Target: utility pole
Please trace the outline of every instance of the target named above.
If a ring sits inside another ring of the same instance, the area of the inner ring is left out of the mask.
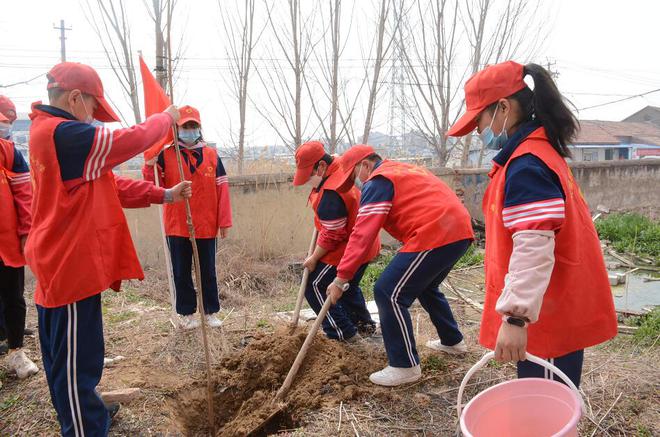
[[[60,22],[59,28],[53,24],[53,28],[60,31],[61,53],[61,62],[65,62],[66,60],[66,39],[65,32],[68,30],[73,30],[69,27],[65,27],[64,21],[63,18]]]
[[[555,69],[556,65],[556,61],[552,61],[551,62],[549,58],[546,58],[546,68],[552,78],[555,80],[559,77],[559,73]]]
[[[167,90],[167,71],[165,63],[166,57],[166,49],[162,26],[162,21],[163,7],[160,0],[152,0],[154,12],[154,16],[156,47],[156,67],[155,65],[156,78],[163,90]]]

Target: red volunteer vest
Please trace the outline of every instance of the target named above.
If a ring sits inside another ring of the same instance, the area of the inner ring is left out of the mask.
[[[326,254],[320,261],[326,264],[334,266],[338,266],[342,258],[348,242],[348,238],[354,226],[357,216],[359,205],[360,191],[353,186],[348,191],[342,192],[336,189],[336,182],[332,176],[335,174],[335,160],[328,169],[329,174],[328,178],[318,192],[312,192],[310,198],[314,212],[315,227],[320,232],[322,228],[317,212],[319,204],[325,190],[334,190],[343,200],[348,213],[347,222],[347,239],[341,243],[336,249]],[[380,253],[380,238],[378,237],[374,240],[365,262],[369,262],[375,258]]]
[[[21,252],[20,243],[20,239],[18,233],[18,218],[13,195],[10,185],[9,177],[12,173],[8,169],[12,167],[14,151],[13,144],[9,141],[0,138],[0,145],[4,152],[0,156],[6,156],[7,162],[0,161],[0,211],[2,211],[2,216],[0,219],[0,259],[5,266],[16,267],[21,267],[25,265],[25,258]]]
[[[551,146],[543,128],[539,128],[520,144],[504,167],[494,168],[490,175],[492,179],[484,195],[483,210],[486,222],[486,294],[480,334],[480,344],[494,350],[502,317],[494,309],[503,288],[512,250],[512,234],[504,227],[502,216],[506,170],[513,159],[524,154],[532,154],[541,160],[558,175],[565,195],[565,222],[555,236],[555,265],[543,302],[538,321],[528,327],[528,352],[544,358],[552,358],[601,343],[615,336],[617,332],[617,323],[611,291],[597,233],[593,224],[588,206],[583,198],[566,162]]]
[[[32,226],[26,247],[26,259],[37,280],[34,303],[49,308],[63,306],[97,294],[109,288],[118,290],[122,279],[143,279],[144,275],[138,260],[118,197],[112,172],[107,172],[99,178],[81,185],[69,193],[62,182],[53,138],[56,126],[67,120],[36,110],[31,114],[32,122],[30,130],[30,161],[34,187],[32,209]]]
[[[371,174],[370,179],[380,175],[391,181],[394,187],[394,195],[391,209],[385,223],[384,228],[393,237],[403,243],[402,252],[417,252],[434,249],[457,241],[474,238],[469,213],[453,191],[443,182],[427,170],[417,166],[386,160]]]
[[[209,147],[205,146],[201,149],[203,156],[202,162],[193,174],[182,156],[185,180],[192,181],[193,194],[190,200],[191,211],[196,238],[216,238],[218,231],[218,198],[216,180],[217,152]],[[164,204],[165,233],[169,236],[189,237],[186,215],[185,201],[171,204]],[[174,147],[170,147],[164,150],[165,176],[165,187],[170,188],[179,183],[180,179],[178,164]],[[180,153],[192,156],[191,152],[182,147]]]

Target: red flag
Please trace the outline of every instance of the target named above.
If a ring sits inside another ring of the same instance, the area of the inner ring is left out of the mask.
[[[145,108],[145,115],[148,117],[153,114],[162,112],[171,105],[170,101],[161,86],[156,80],[140,55],[140,68],[143,84]],[[147,161],[157,156],[166,144],[172,143],[173,137],[171,129],[167,136],[156,143],[144,152],[144,159]]]

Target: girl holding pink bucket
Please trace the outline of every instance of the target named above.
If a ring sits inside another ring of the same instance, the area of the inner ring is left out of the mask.
[[[496,151],[483,204],[486,227],[486,294],[479,341],[485,347],[494,351],[494,357],[501,362],[517,362],[518,378],[532,377],[561,380],[554,371],[526,359],[528,353],[541,357],[563,373],[578,387],[580,383],[584,349],[612,339],[618,331],[612,296],[598,237],[587,205],[566,162],[572,156],[568,146],[579,129],[578,121],[568,107],[547,70],[536,64],[523,65],[509,61],[487,67],[468,80],[465,86],[466,112],[449,130],[448,136],[464,136],[476,130],[486,148]]]

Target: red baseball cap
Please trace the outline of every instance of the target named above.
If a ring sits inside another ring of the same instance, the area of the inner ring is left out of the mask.
[[[104,97],[103,85],[97,72],[91,67],[84,64],[72,62],[63,62],[54,66],[47,74],[49,81],[47,88],[50,89],[57,88],[65,90],[71,90],[78,89],[83,93],[94,97],[98,103],[97,107],[92,115],[96,119],[103,122],[119,122],[120,120]]]
[[[196,121],[201,127],[201,119],[199,111],[195,108],[191,106],[187,105],[179,108],[180,118],[178,122],[177,121],[178,126],[183,126],[186,122],[191,121]]]
[[[376,153],[373,147],[368,145],[361,144],[353,146],[348,150],[339,158],[340,166],[341,178],[337,185],[339,187],[343,187],[350,179],[357,164],[368,157]]]
[[[523,77],[523,66],[513,61],[508,61],[499,64],[491,65],[473,75],[465,84],[466,111],[447,132],[447,136],[459,137],[469,134],[477,127],[476,117],[486,108],[500,99],[508,97],[526,87]]]
[[[0,113],[6,118],[8,122],[12,123],[17,119],[16,109],[14,103],[6,96],[0,94]]]
[[[301,145],[297,150],[295,155],[296,163],[296,170],[293,181],[293,186],[299,186],[305,184],[310,178],[312,174],[314,165],[326,154],[323,144],[318,141],[310,141]]]

